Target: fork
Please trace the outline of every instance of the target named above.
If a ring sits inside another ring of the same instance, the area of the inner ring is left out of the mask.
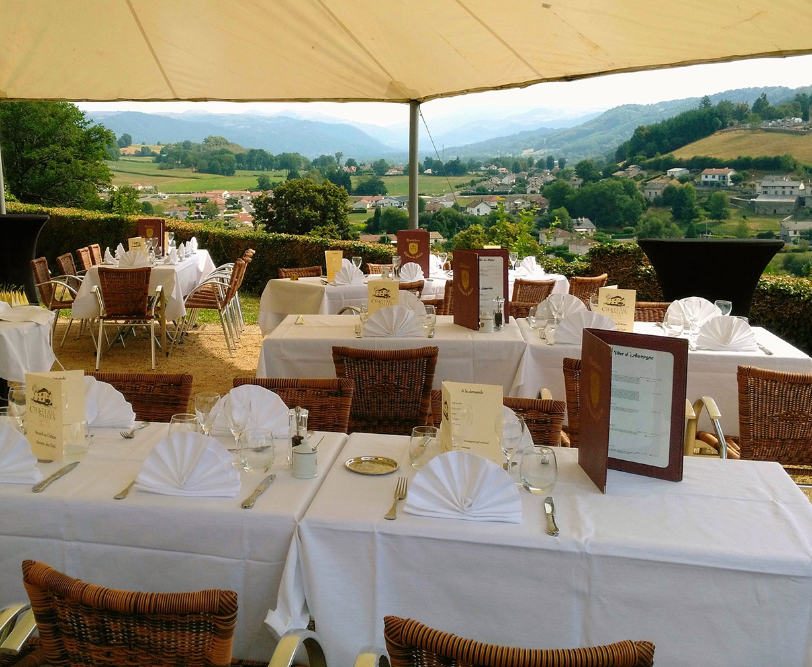
[[[394,494],[394,501],[392,506],[388,513],[383,517],[388,520],[394,520],[397,518],[396,511],[398,501],[405,499],[407,494],[407,477],[399,477]]]
[[[121,431],[120,436],[126,439],[130,439],[134,438],[135,432],[146,427],[150,425],[150,422],[144,421],[138,426],[128,431]]]

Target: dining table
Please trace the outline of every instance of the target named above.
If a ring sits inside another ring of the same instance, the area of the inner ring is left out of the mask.
[[[7,381],[24,382],[26,372],[49,372],[56,359],[52,344],[53,322],[58,314],[40,309],[45,317],[43,322],[29,321],[5,321],[0,311],[0,378]]]
[[[292,543],[280,595],[265,621],[276,634],[314,619],[329,664],[351,664],[362,646],[383,644],[383,617],[389,615],[413,618],[436,629],[484,642],[524,648],[566,648],[602,645],[626,639],[653,641],[657,665],[661,667],[780,665],[812,665],[812,505],[778,463],[685,457],[683,481],[675,482],[610,470],[604,495],[577,463],[577,450],[557,448],[558,480],[553,492],[559,536],[548,535],[543,496],[518,489],[521,506],[520,524],[420,516],[406,512],[401,501],[395,520],[385,520],[400,475],[415,482],[408,452],[409,437],[352,433],[299,523],[297,540]],[[394,459],[400,467],[393,475],[362,476],[347,469],[345,461],[357,456],[380,456]]]
[[[525,352],[527,346],[514,319],[499,332],[483,333],[453,323],[453,316],[437,316],[434,337],[360,337],[355,333],[361,319],[356,315],[288,315],[279,326],[263,339],[256,373],[257,377],[332,378],[336,375],[331,353],[333,345],[374,350],[411,349],[437,345],[439,352],[433,387],[438,390],[444,381],[501,384],[505,395],[518,395],[528,378],[525,372]]]
[[[93,429],[89,451],[76,468],[39,493],[32,493],[31,484],[0,484],[0,601],[8,603],[27,599],[21,576],[21,562],[26,559],[40,560],[73,577],[106,587],[153,592],[184,592],[218,588],[232,590],[238,593],[238,615],[233,656],[268,662],[276,642],[263,623],[268,607],[277,597],[288,552],[299,522],[346,439],[346,434],[317,432],[318,452],[318,477],[311,479],[295,479],[284,465],[285,453],[277,451],[272,471],[277,477],[249,511],[240,507],[265,475],[241,473],[241,488],[238,497],[190,497],[163,495],[132,489],[124,500],[113,499],[137,477],[142,464],[156,444],[168,435],[168,424],[151,424],[125,440],[118,429]],[[64,463],[38,463],[45,478],[62,467]],[[220,441],[234,447],[230,434]]]

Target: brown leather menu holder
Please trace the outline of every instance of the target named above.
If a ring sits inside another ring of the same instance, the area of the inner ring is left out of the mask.
[[[397,253],[401,258],[402,266],[410,262],[417,263],[421,268],[425,277],[428,278],[430,273],[430,236],[428,230],[418,229],[408,229],[397,231]]]

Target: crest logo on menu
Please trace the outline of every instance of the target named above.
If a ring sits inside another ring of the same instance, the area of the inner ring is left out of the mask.
[[[411,256],[417,256],[418,250],[419,250],[419,246],[418,242],[414,241],[410,241],[408,245],[408,251]]]
[[[467,267],[462,267],[460,277],[461,291],[463,295],[467,296],[471,294],[472,290],[470,283],[470,269]]]
[[[31,400],[36,403],[48,407],[53,407],[52,394],[48,388],[39,388],[35,386]]]
[[[384,287],[380,287],[382,288],[377,288],[374,292],[374,297],[384,299],[391,299],[391,293],[389,289]]]
[[[605,305],[612,307],[618,307],[622,308],[626,306],[625,298],[621,295],[613,295],[606,299]]]

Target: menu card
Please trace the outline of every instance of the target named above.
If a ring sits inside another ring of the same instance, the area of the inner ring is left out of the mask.
[[[505,298],[504,322],[509,322],[508,302],[506,296],[508,292],[508,251],[504,249],[477,249],[473,250],[455,250],[454,255],[454,275],[453,279],[454,323],[475,330],[479,329],[479,314],[481,310],[489,311],[493,310],[493,300],[497,297]]]
[[[368,313],[371,314],[383,307],[398,305],[399,291],[399,282],[394,280],[382,279],[368,280]]]
[[[337,273],[342,267],[343,251],[339,250],[325,250],[326,273],[328,281],[333,281]]]
[[[580,383],[580,439],[578,462],[599,489],[606,493],[607,468],[673,481],[682,480],[684,422],[687,374],[687,344],[686,340],[585,328],[583,338]]]
[[[458,450],[469,451],[487,458],[501,466],[505,462],[497,429],[502,429],[502,415],[503,387],[499,385],[460,383],[447,381],[442,383],[442,412],[441,441],[445,451]]]
[[[418,229],[408,229],[397,231],[397,254],[401,257],[402,265],[411,262],[417,263],[422,269],[424,276],[428,277],[430,273],[430,236],[428,230]]]
[[[128,249],[131,251],[137,251],[142,253],[148,256],[148,251],[146,245],[146,243],[143,237],[134,237],[129,239],[128,240]]]
[[[85,421],[84,371],[79,370],[48,373],[27,373],[25,379],[26,387],[31,389],[26,391],[26,437],[31,445],[32,452],[39,460],[64,461],[64,441],[63,427],[67,424],[77,423]]]
[[[165,223],[164,219],[158,218],[142,218],[138,220],[138,232],[139,236],[145,239],[158,238],[162,248],[167,249],[165,233]]]
[[[636,297],[636,290],[618,289],[614,287],[601,287],[598,293],[598,303],[597,312],[610,317],[616,325],[619,331],[628,332],[633,332]]]

